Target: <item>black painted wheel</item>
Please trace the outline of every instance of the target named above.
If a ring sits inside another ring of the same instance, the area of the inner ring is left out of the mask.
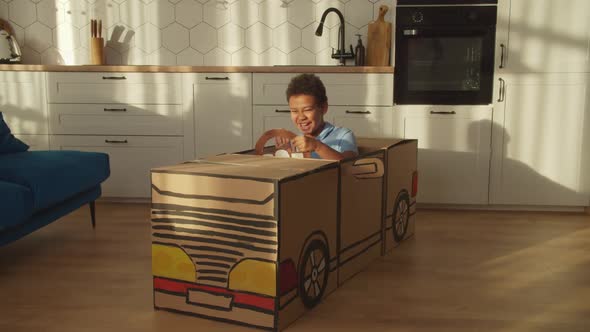
[[[409,196],[407,191],[403,190],[397,196],[392,216],[393,218],[393,235],[396,242],[401,242],[404,238],[406,234],[408,228],[409,220]]]
[[[314,239],[306,248],[301,261],[299,272],[299,293],[303,303],[308,308],[313,308],[320,302],[327,286],[329,270],[329,252],[325,243],[318,239]]]

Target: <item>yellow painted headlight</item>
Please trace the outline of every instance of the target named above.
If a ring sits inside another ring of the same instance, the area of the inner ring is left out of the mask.
[[[267,262],[251,259],[245,259],[236,265],[229,274],[229,289],[245,291],[272,296],[276,296],[276,264],[272,262]]]
[[[196,269],[190,257],[179,247],[156,244],[152,244],[152,272],[154,276],[164,277],[182,281],[196,282]]]

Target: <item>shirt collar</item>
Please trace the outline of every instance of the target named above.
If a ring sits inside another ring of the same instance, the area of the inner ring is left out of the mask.
[[[324,127],[320,133],[318,134],[317,139],[322,140],[326,138],[332,131],[334,128],[334,127],[331,123],[327,122],[324,122]]]

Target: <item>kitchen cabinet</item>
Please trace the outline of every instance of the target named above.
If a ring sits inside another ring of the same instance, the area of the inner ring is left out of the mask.
[[[357,137],[393,137],[393,128],[392,111],[391,107],[355,107],[331,106],[323,119],[337,126],[344,127],[351,129]],[[271,129],[283,128],[298,134],[298,129],[294,126],[290,117],[290,109],[286,106],[281,107],[275,106],[257,106],[254,107],[253,116],[253,128],[254,138],[258,138],[265,132]],[[269,146],[274,142],[268,142]]]
[[[498,0],[498,17],[496,39],[496,63],[500,72],[517,73],[580,73],[589,71],[590,51],[590,1],[586,0]]]
[[[393,112],[392,107],[381,107],[367,106],[363,107],[333,106],[329,108],[326,120],[332,123],[336,126],[348,128],[352,130],[356,137],[370,137],[374,138],[381,137],[394,137],[393,124]]]
[[[184,134],[191,135],[193,128],[184,124],[187,117],[192,121],[192,114],[183,113],[181,93],[181,82],[179,74],[161,73],[84,73],[59,72],[47,73],[48,97],[49,148],[53,150],[75,150],[101,152],[109,154],[111,166],[111,175],[103,185],[103,196],[108,197],[137,198],[147,198],[151,196],[150,179],[150,168],[178,163],[186,160],[186,150]]]
[[[392,107],[393,103],[393,74],[354,74],[348,73],[346,74],[316,74],[323,82],[327,92],[329,106],[328,111],[324,119],[338,126],[350,128],[359,137],[389,137],[393,135]],[[253,131],[254,141],[266,131],[275,128],[284,128],[299,133],[296,127],[291,122],[286,94],[286,90],[291,78],[299,73],[284,73],[280,74],[253,74]]]
[[[394,106],[394,114],[396,126],[394,130],[397,136],[418,139],[419,150],[418,155],[419,187],[417,199],[419,203],[453,204],[488,204],[488,182],[489,176],[490,142],[492,123],[492,106]]]
[[[589,190],[590,176],[590,116],[588,109],[588,85],[590,74],[506,74],[499,77],[496,87],[496,96],[499,96],[494,106],[494,118],[492,134],[492,152],[490,193],[492,204],[521,205],[588,206],[590,202]]]
[[[150,168],[176,164],[183,161],[183,150],[182,137],[132,136],[114,136],[110,135],[92,136],[70,135],[52,135],[51,140],[51,150],[73,150],[99,152],[108,153],[111,172],[109,177],[102,185],[102,197],[133,198],[149,198],[151,194]]]
[[[347,73],[331,74],[322,73],[316,75],[321,79],[326,89],[326,93],[328,97],[328,105],[333,106],[341,105],[348,106],[391,106],[393,102],[393,74],[377,74],[371,73],[367,74]],[[288,105],[285,92],[291,79],[300,73],[288,73],[272,74],[258,73],[253,75],[253,103],[256,105]]]
[[[11,129],[11,132],[16,135],[24,135],[20,137],[28,144],[36,143],[39,138],[30,135],[48,135],[46,101],[46,96],[45,73],[41,72],[22,72],[0,71],[0,110],[3,114],[4,119]]]
[[[192,97],[191,101],[185,99],[185,104],[192,105],[194,110],[194,143],[195,149],[194,154],[198,158],[224,153],[246,150],[252,148],[252,73],[203,73],[201,74],[185,74],[183,80],[185,95]]]

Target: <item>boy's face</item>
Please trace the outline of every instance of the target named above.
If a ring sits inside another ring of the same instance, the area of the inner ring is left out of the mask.
[[[316,101],[314,96],[301,94],[299,95],[294,95],[289,98],[289,106],[291,113],[291,118],[296,127],[304,134],[308,135],[317,136],[322,128],[324,121],[323,119],[324,115],[327,112],[328,104],[321,106],[316,105]]]

